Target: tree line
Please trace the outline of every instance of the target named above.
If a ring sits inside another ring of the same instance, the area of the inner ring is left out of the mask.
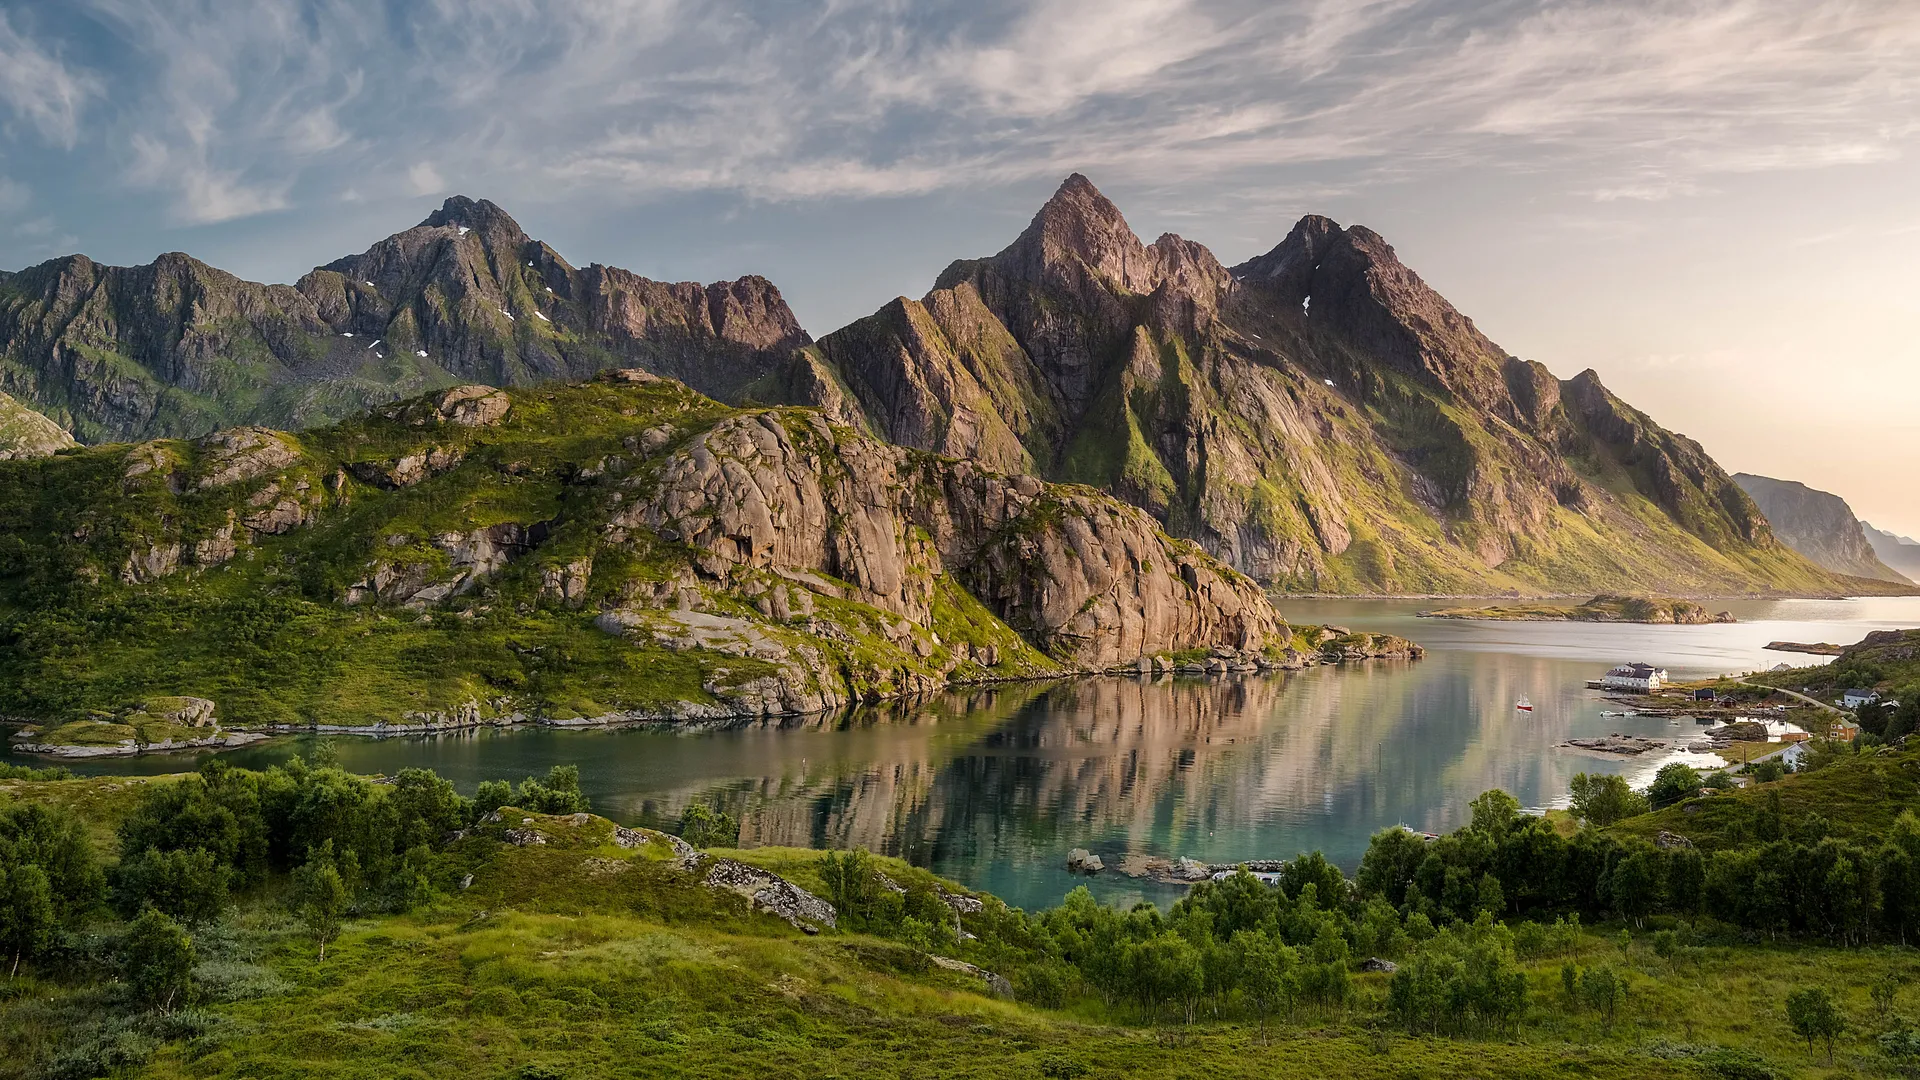
[[[0,805],[0,946],[12,974],[24,963],[60,964],[77,954],[78,934],[106,908],[125,920],[116,949],[122,979],[142,1004],[166,1009],[185,1002],[191,992],[192,929],[216,919],[238,894],[282,888],[324,954],[346,914],[409,910],[432,894],[443,841],[507,804],[544,813],[573,813],[587,809],[575,766],[555,766],[544,779],[529,778],[517,787],[500,780],[483,783],[471,799],[429,770],[408,768],[390,780],[373,780],[296,758],[262,771],[241,770],[210,758],[197,773],[174,783],[150,785],[117,830],[121,858],[109,868],[98,859],[81,818],[70,809],[38,802]]]

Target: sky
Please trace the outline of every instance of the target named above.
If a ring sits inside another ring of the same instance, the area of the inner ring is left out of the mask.
[[[1305,212],[1371,226],[1500,345],[1568,377],[1587,367],[1662,424],[1699,439],[1726,468],[1792,479],[1841,494],[1873,524],[1920,536],[1920,2],[1901,0],[509,0],[0,0],[0,267],[17,268],[73,251],[123,265],[179,249],[252,280],[284,281],[417,222],[450,193],[493,199],[578,265],[600,261],[672,281],[768,275],[816,336],[930,284],[947,262],[1003,248],[1068,172],[1086,172],[1147,239],[1169,230],[1207,244],[1229,265],[1271,248]]]

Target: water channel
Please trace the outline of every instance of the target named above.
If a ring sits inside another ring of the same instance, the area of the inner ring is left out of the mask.
[[[483,778],[519,779],[558,763],[576,763],[596,811],[630,824],[671,825],[691,799],[722,803],[742,819],[745,845],[860,847],[900,856],[1025,907],[1049,905],[1083,880],[1063,867],[1068,849],[1227,861],[1285,857],[1317,848],[1351,870],[1375,830],[1399,823],[1438,833],[1459,825],[1474,794],[1500,786],[1531,807],[1563,803],[1569,778],[1579,771],[1620,771],[1641,785],[1669,756],[1615,758],[1562,748],[1569,737],[1624,733],[1685,741],[1698,730],[1690,720],[1601,714],[1617,708],[1583,685],[1615,663],[1645,660],[1686,679],[1821,661],[1763,651],[1771,639],[1852,643],[1874,629],[1920,626],[1920,598],[1725,602],[1740,623],[1691,627],[1451,621],[1414,618],[1430,601],[1290,599],[1281,605],[1289,620],[1403,634],[1429,648],[1421,662],[1378,661],[1263,676],[1145,680],[1113,677],[1003,686],[822,718],[703,731],[513,729],[434,737],[334,740],[342,765],[367,774],[430,766],[468,792]],[[181,755],[80,763],[88,773],[158,773],[190,767]],[[1090,882],[1108,900],[1168,899],[1169,890],[1109,873]],[[310,748],[305,737],[289,737],[233,752],[235,765],[262,766]],[[1536,706],[1530,714],[1513,708],[1522,693]]]

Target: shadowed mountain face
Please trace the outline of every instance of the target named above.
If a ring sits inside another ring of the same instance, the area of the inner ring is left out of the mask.
[[[637,366],[681,379],[703,392],[729,398],[808,341],[774,285],[756,276],[709,285],[656,282],[610,266],[573,267],[491,202],[454,197],[421,224],[309,273],[293,286],[248,283],[182,254],[165,255],[145,267],[107,267],[75,255],[0,277],[0,386],[90,441],[203,434],[235,422],[307,427],[424,389],[464,382],[517,385],[555,378],[580,378],[606,367]]]
[[[1863,521],[1861,527],[1877,558],[1890,568],[1910,579],[1920,580],[1920,543],[1911,538],[1878,529]]]
[[[1778,542],[1755,504],[1696,442],[1666,430],[1610,393],[1591,370],[1562,382],[1541,365],[1510,356],[1414,274],[1377,233],[1310,215],[1271,251],[1229,270],[1202,246],[1170,234],[1143,244],[1114,205],[1078,174],[1068,179],[1018,239],[994,257],[952,263],[922,300],[901,299],[804,349],[768,394],[817,405],[902,444],[1112,490],[1248,574],[1287,589],[1347,592],[1461,592],[1614,589],[1706,592],[1838,589],[1834,578]]]
[[[1899,582],[1907,579],[1881,559],[1849,505],[1840,497],[1799,483],[1743,473],[1734,475],[1734,480],[1754,499],[1782,541],[1821,567],[1843,574]]]

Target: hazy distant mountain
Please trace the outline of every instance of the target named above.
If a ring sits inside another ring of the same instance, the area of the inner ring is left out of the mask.
[[[1817,564],[1837,573],[1893,581],[1908,580],[1879,557],[1863,526],[1843,498],[1796,482],[1743,473],[1732,478],[1754,499],[1780,539]]]
[[[576,269],[491,202],[454,197],[421,224],[309,273],[293,286],[249,283],[178,252],[136,268],[107,267],[75,254],[0,278],[0,386],[90,441],[196,435],[241,422],[300,428],[434,386],[476,381],[500,385],[583,377],[608,366],[638,366],[676,377],[711,395],[729,396],[809,341],[773,284],[755,276],[709,285],[656,282],[610,266]]]
[[[1863,521],[1860,526],[1878,558],[1889,567],[1911,579],[1920,580],[1920,543],[1910,538],[1880,530]]]
[[[1357,592],[1619,591],[1700,592],[1837,590],[1835,579],[1778,542],[1756,506],[1696,442],[1665,430],[1609,392],[1591,370],[1562,382],[1541,365],[1508,355],[1400,261],[1377,233],[1308,216],[1271,252],[1228,270],[1203,246],[1170,234],[1143,245],[1111,202],[1078,174],[1068,179],[1020,237],[994,257],[953,262],[922,300],[897,299],[873,315],[820,339],[768,393],[823,406],[906,445],[1111,489],[1253,577],[1291,589]]]

